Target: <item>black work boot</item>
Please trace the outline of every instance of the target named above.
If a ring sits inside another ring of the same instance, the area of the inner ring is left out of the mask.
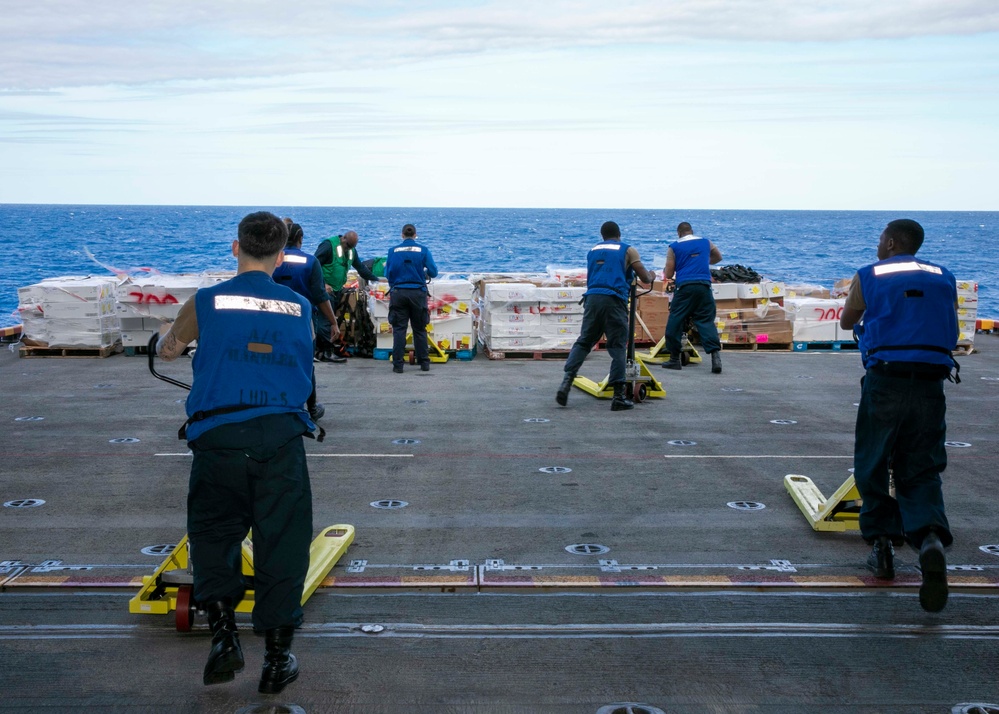
[[[661,365],[663,369],[682,370],[682,365],[680,355],[671,353],[669,360]]]
[[[244,669],[244,660],[238,637],[233,608],[228,600],[211,603],[207,607],[207,613],[212,634],[212,648],[204,670],[203,682],[206,686],[232,681],[236,673]]]
[[[571,390],[572,385],[575,378],[575,374],[566,371],[562,382],[556,394],[556,402],[562,406],[566,406],[568,395]]]
[[[298,677],[299,671],[297,660],[294,655],[289,652],[294,632],[294,626],[286,626],[267,630],[265,634],[266,640],[266,651],[258,692],[266,694],[275,694],[280,692]]]
[[[894,552],[891,540],[888,536],[879,536],[874,542],[872,550],[867,559],[867,566],[874,572],[876,577],[882,579],[894,579],[895,575],[894,562]]]
[[[922,574],[922,582],[919,592],[919,598],[922,608],[929,612],[938,612],[944,609],[948,598],[948,587],[946,575],[946,561],[942,543],[937,533],[931,531],[924,538],[921,545],[919,557],[919,563]]]
[[[625,384],[614,384],[614,396],[612,400],[611,407],[612,411],[628,410],[634,408],[634,403],[625,396]]]
[[[718,374],[722,373],[722,367],[720,355],[721,354],[717,351],[711,353],[711,372],[714,374]]]

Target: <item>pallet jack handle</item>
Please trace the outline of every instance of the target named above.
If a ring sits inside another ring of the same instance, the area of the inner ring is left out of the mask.
[[[147,346],[148,360],[148,364],[149,370],[154,377],[161,380],[187,390],[191,390],[192,386],[185,383],[163,375],[157,372],[154,365],[154,361],[159,334],[154,332],[149,341]]]
[[[640,295],[637,293],[638,277],[633,275],[630,286],[629,315],[629,335],[626,358],[629,363],[633,363],[635,359],[635,335],[637,316],[637,298],[648,293],[652,292],[652,287],[644,291]]]

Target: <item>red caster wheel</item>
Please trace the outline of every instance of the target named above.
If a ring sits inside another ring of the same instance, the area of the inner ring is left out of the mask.
[[[178,588],[175,615],[175,623],[177,632],[191,632],[196,610],[192,597],[192,587],[185,585]]]

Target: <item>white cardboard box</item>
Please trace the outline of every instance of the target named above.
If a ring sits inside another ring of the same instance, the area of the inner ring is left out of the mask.
[[[739,296],[739,283],[712,283],[712,293],[715,300],[732,299],[737,299]]]
[[[831,320],[816,321],[801,319],[797,319],[792,322],[793,328],[793,340],[796,342],[830,342],[838,340],[838,322]]]
[[[484,301],[490,303],[533,302],[539,302],[538,288],[532,284],[526,283],[486,283]]]

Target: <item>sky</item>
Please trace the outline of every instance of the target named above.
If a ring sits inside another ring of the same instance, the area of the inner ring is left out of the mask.
[[[0,203],[723,209],[999,210],[999,4],[993,0],[407,0],[166,1],[4,0],[0,28]]]

